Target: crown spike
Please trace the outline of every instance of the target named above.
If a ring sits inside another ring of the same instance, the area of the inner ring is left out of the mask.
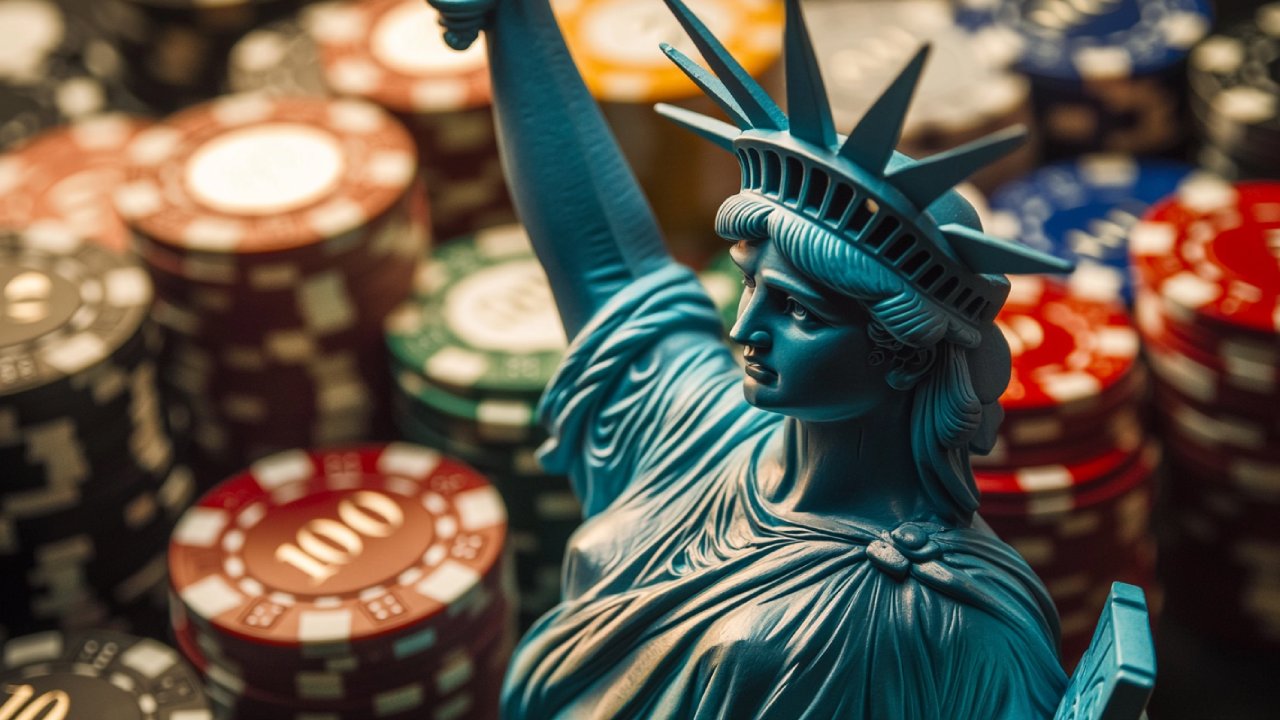
[[[839,153],[843,157],[868,170],[878,173],[883,172],[898,142],[906,113],[931,46],[923,44],[913,58],[872,106],[849,134]]]
[[[672,121],[721,147],[731,153],[735,153],[733,142],[740,132],[729,124],[696,112],[680,107],[664,103],[660,103],[654,106],[657,112]]]
[[[785,49],[785,62],[787,101],[790,114],[790,133],[796,138],[826,148],[834,147],[837,139],[827,94],[800,7],[800,0],[786,0]]]
[[[666,43],[660,43],[661,49],[708,97],[714,101],[742,131],[751,128],[751,123],[740,106],[722,83],[707,70],[677,49]]]
[[[927,207],[956,184],[963,181],[974,172],[1002,157],[1023,144],[1027,134],[1025,128],[1019,125],[1007,128],[956,148],[915,161],[887,173],[887,177],[920,209]]]
[[[742,66],[733,58],[722,44],[696,16],[679,0],[664,0],[707,63],[755,129],[774,130],[785,130],[788,126],[786,115]]]
[[[986,274],[1011,274],[1064,273],[1071,272],[1074,268],[1073,262],[1052,256],[1020,243],[997,238],[963,225],[951,223],[938,228],[962,262],[973,271]]]

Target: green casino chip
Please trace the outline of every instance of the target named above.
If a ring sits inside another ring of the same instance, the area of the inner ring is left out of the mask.
[[[549,286],[521,227],[504,225],[453,241],[436,251],[417,299],[402,306],[386,320],[387,342],[395,365],[421,374],[430,383],[470,398],[498,397],[535,398],[540,395],[561,361],[566,341]]]
[[[526,443],[538,434],[539,427],[536,421],[536,401],[508,398],[476,399],[459,396],[428,382],[418,374],[407,370],[400,370],[395,377],[396,388],[407,398],[408,411],[416,416],[434,418],[455,427],[465,427],[471,435],[486,442],[503,443]]]

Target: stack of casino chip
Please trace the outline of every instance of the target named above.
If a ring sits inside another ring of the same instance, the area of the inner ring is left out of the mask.
[[[131,93],[153,108],[166,112],[214,97],[221,92],[230,50],[242,35],[253,28],[284,16],[301,5],[304,0],[168,0],[65,0],[75,3],[78,13],[110,40],[120,57],[123,83]]]
[[[537,402],[560,362],[565,345],[565,337],[547,281],[522,228],[513,225],[488,229],[440,246],[419,279],[416,296],[388,318],[386,340],[391,353],[396,424],[405,439],[443,450],[467,461],[487,473],[504,496],[511,514],[512,539],[521,594],[521,616],[526,625],[558,601],[560,568],[566,541],[581,519],[581,508],[564,477],[546,475],[534,455],[545,436],[534,415]]]
[[[386,112],[361,101],[314,98],[273,98],[249,94],[227,97],[186,110],[137,135],[128,150],[132,164],[115,200],[157,289],[154,316],[166,332],[162,377],[194,413],[194,442],[203,463],[220,475],[279,449],[371,439],[389,428],[385,406],[388,382],[381,327],[383,318],[408,296],[425,237],[425,200],[415,180],[416,159],[409,134]]]
[[[843,133],[853,128],[924,41],[931,44],[930,56],[905,119],[897,149],[916,159],[948,150],[1017,124],[1033,126],[1030,84],[1024,77],[984,58],[975,39],[954,25],[948,0],[879,0],[856,2],[812,3],[804,9],[831,102],[836,127]],[[975,174],[971,180],[986,191],[1031,170],[1037,155],[1034,140]]]
[[[4,48],[0,52],[0,149],[11,147],[42,131],[68,121],[93,115],[110,109],[139,112],[145,108],[124,89],[120,81],[120,64],[112,46],[83,16],[79,0],[0,0],[0,26],[3,30]]]
[[[0,634],[55,628],[80,628],[101,623],[146,623],[155,609],[155,589],[163,587],[163,540],[195,492],[191,473],[178,462],[171,418],[162,411],[154,362],[155,334],[145,320],[153,291],[145,272],[134,263],[99,246],[64,235],[23,235],[6,231],[0,234],[0,468],[0,571],[9,583],[0,595]]]
[[[420,719],[495,718],[499,688],[512,641],[510,572],[505,550],[507,521],[502,500],[486,479],[470,467],[432,450],[406,443],[319,451],[291,450],[263,459],[213,488],[183,516],[173,534],[169,555],[174,631],[181,650],[203,675],[208,692],[218,709],[239,718]]]
[[[1184,111],[1186,92],[1185,66],[1189,50],[1206,35],[1213,21],[1209,0],[1108,0],[1093,3],[1029,2],[1022,0],[958,0],[955,21],[978,36],[976,46],[993,59],[1010,65],[1030,79],[1038,126],[1047,154],[1060,157],[1095,152],[1116,152],[1132,154],[1175,153],[1181,150],[1189,130]]]
[[[5,692],[0,698],[0,717],[22,720],[118,720],[129,718],[152,720],[213,720],[214,716],[197,675],[175,650],[157,641],[110,630],[96,629],[73,633],[46,632],[13,638],[4,643],[0,663],[0,686]]]
[[[336,95],[362,98],[381,106],[401,120],[410,130],[417,142],[432,209],[433,232],[438,239],[447,240],[482,228],[512,222],[514,215],[499,160],[491,109],[491,94],[485,46],[481,39],[462,53],[445,45],[437,12],[421,0],[371,0],[332,5],[312,15],[308,27],[317,45],[325,82]]]
[[[1008,388],[1000,399],[1006,413],[991,454],[971,456],[982,498],[979,512],[1001,538],[1018,550],[1045,583],[1062,617],[1062,657],[1072,665],[1087,647],[1112,582],[1120,580],[1154,591],[1154,540],[1149,531],[1154,479],[1159,459],[1158,445],[1148,436],[1138,413],[1146,380],[1139,358],[1139,337],[1121,302],[1077,296],[1064,283],[1032,276],[1011,277],[1012,292],[996,321],[1009,343],[1013,359]]]
[[[1182,181],[1192,176],[1193,167],[1181,163],[1155,159],[1139,159],[1119,154],[1095,154],[1047,165],[998,189],[991,197],[993,222],[987,229],[999,237],[1013,238],[1038,250],[1077,263],[1068,280],[1075,294],[1105,300],[1120,298],[1129,306],[1133,301],[1133,281],[1128,248],[1128,233],[1151,204],[1175,192]]]
[[[69,234],[94,241],[116,252],[126,253],[130,246],[128,230],[115,212],[111,196],[123,180],[128,162],[125,148],[150,122],[142,119],[115,113],[100,115],[41,133],[16,150],[0,156],[0,227],[22,228],[34,234]]]
[[[654,103],[667,103],[717,117],[721,112],[658,47],[667,42],[690,58],[700,57],[688,35],[665,5],[647,0],[552,0],[551,6],[579,72],[603,112],[662,227],[670,249],[678,260],[696,268],[722,247],[709,231],[721,202],[738,191],[739,168],[732,155],[655,113]],[[700,0],[691,7],[741,66],[768,89],[780,84],[784,11],[782,0]]]
[[[1169,613],[1226,641],[1280,649],[1280,419],[1280,268],[1276,262],[1276,238],[1280,236],[1280,183],[1256,182],[1233,184],[1206,176],[1194,183],[1185,183],[1177,195],[1153,207],[1132,233],[1131,246],[1139,283],[1137,315],[1155,382],[1155,404],[1169,459],[1166,535],[1161,549],[1163,573],[1169,595]]]
[[[1280,3],[1273,2],[1259,6],[1251,18],[1229,26],[1204,41],[1191,54],[1188,71],[1192,115],[1202,143],[1199,160],[1203,166],[1229,179],[1280,178],[1280,76],[1275,67],[1280,54]]]

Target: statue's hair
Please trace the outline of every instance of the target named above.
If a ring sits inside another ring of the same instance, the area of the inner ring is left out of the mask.
[[[994,430],[1002,416],[997,393],[990,397],[979,397],[971,374],[970,357],[982,343],[1001,346],[981,350],[1008,353],[1000,332],[962,334],[960,343],[945,340],[949,331],[956,335],[947,313],[912,289],[905,281],[843,239],[811,223],[792,212],[744,193],[727,198],[717,214],[716,228],[723,237],[753,244],[768,240],[800,272],[818,285],[861,302],[874,322],[905,347],[896,352],[931,350],[934,356],[933,366],[914,388],[912,416],[912,450],[932,504],[942,514],[966,518],[977,508],[978,494],[968,459],[969,449],[988,453],[994,441]]]

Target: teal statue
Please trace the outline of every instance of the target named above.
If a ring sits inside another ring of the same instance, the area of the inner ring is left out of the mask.
[[[729,122],[662,105],[658,111],[738,157],[742,189],[721,206],[714,229],[730,242],[745,283],[732,339],[744,348],[745,375],[722,340],[720,320],[694,275],[668,257],[655,219],[566,50],[547,0],[429,0],[441,13],[447,42],[461,49],[485,31],[504,166],[521,216],[549,278],[571,347],[540,408],[552,435],[540,457],[550,471],[569,474],[586,518],[568,546],[560,604],[532,627],[515,651],[502,694],[507,718],[961,718],[1138,717],[1114,703],[1150,692],[1150,677],[1116,670],[1131,663],[1130,645],[1150,646],[1144,613],[1105,623],[1106,647],[1069,686],[1057,655],[1057,615],[1042,584],[1021,558],[982,522],[968,453],[989,451],[1002,415],[998,400],[1008,381],[1010,351],[993,321],[1009,290],[1004,274],[1068,270],[1051,257],[983,234],[974,211],[951,187],[1021,142],[1021,132],[1005,132],[941,155],[915,160],[892,150],[928,51],[921,50],[848,136],[837,135],[797,0],[787,0],[785,114],[680,0],[664,0],[703,56],[706,69],[669,45],[662,50],[722,109]]]

